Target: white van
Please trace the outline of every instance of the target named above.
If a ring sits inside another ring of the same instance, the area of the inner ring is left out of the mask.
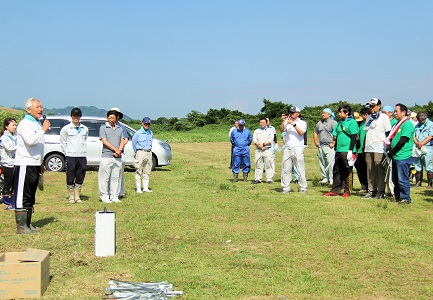
[[[71,122],[71,116],[46,116],[52,125],[45,135],[44,162],[46,169],[50,171],[60,172],[65,170],[65,157],[60,144],[60,129]],[[102,143],[99,138],[99,129],[107,121],[106,118],[82,116],[80,122],[89,128],[89,135],[87,139],[87,162],[88,166],[99,166],[102,150]],[[172,154],[170,145],[165,141],[155,138],[154,137],[152,146],[153,170],[157,167],[165,166],[171,164]],[[137,131],[127,125],[122,123],[126,128],[129,138],[128,142],[124,149],[125,162],[127,166],[133,166],[134,162],[134,153],[131,141],[133,134]]]

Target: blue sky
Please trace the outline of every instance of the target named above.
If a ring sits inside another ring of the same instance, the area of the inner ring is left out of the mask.
[[[301,107],[319,105],[336,101],[366,102],[373,97],[379,97],[387,105],[402,102],[408,105],[424,104],[433,99],[433,1],[288,1],[225,0],[211,1],[112,1],[108,0],[100,1],[12,1],[0,0],[0,106],[22,106],[29,97],[38,97],[46,108],[91,105],[105,109],[117,106],[130,117],[140,120],[143,116],[158,117],[183,117],[194,109],[205,114],[210,108],[226,108],[254,114],[258,113],[263,105],[262,98],[294,104]]]

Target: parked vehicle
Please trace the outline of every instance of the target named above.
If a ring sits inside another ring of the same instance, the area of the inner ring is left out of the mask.
[[[45,135],[44,162],[46,169],[50,171],[60,172],[65,170],[65,157],[60,144],[60,131],[62,127],[71,122],[71,116],[47,116],[51,124],[50,128]],[[104,118],[83,116],[80,122],[89,128],[89,135],[87,139],[87,160],[88,166],[99,166],[102,149],[102,143],[99,138],[99,129],[107,120]],[[170,145],[165,141],[155,138],[154,137],[152,146],[153,170],[157,167],[165,166],[171,164],[172,154]],[[133,166],[134,162],[134,153],[131,140],[135,130],[127,125],[122,123],[127,129],[129,140],[124,149],[125,162],[127,166]]]

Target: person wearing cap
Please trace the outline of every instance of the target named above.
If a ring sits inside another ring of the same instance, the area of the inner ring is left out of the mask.
[[[410,189],[409,170],[410,166],[413,162],[412,154],[414,142],[413,136],[414,134],[414,128],[410,121],[410,119],[407,115],[407,107],[404,105],[399,103],[395,105],[394,114],[398,122],[392,129],[389,136],[385,142],[389,147],[387,154],[390,159],[392,159],[392,180],[394,184],[394,195],[395,201],[399,204],[411,204]]]
[[[149,192],[153,191],[149,188],[149,183],[152,166],[152,151],[153,133],[150,129],[151,119],[148,117],[144,117],[142,121],[142,126],[139,130],[135,132],[132,138],[132,145],[135,155],[135,161],[134,165],[136,169],[135,173],[136,193]]]
[[[45,170],[43,163],[45,136],[51,125],[49,120],[44,117],[43,121],[38,120],[43,117],[43,107],[40,101],[35,98],[30,98],[25,104],[25,108],[27,113],[17,126],[17,146],[15,154],[14,167],[14,193],[12,196],[15,208],[15,218],[17,226],[17,234],[31,234],[39,231],[39,228],[35,227],[31,224],[34,207],[40,174],[43,174]]]
[[[417,155],[414,158],[415,175],[416,181],[416,186],[421,186],[423,174],[423,170],[425,170],[427,174],[428,182],[428,188],[432,188],[433,180],[433,167],[432,163],[433,145],[433,122],[428,119],[426,113],[420,111],[417,115],[418,122],[414,130],[414,137],[415,151]]]
[[[363,199],[372,198],[380,199],[385,197],[385,179],[387,167],[386,152],[386,148],[383,142],[389,134],[391,127],[390,119],[386,114],[381,112],[381,100],[373,97],[368,103],[370,110],[370,114],[367,119],[364,128],[366,130],[365,145],[365,150],[364,150],[367,167],[368,193],[362,197]]]
[[[123,119],[123,114],[118,107],[114,107],[110,109],[117,112],[117,123],[122,129],[122,134],[123,132],[122,138],[125,146],[128,143],[129,137],[128,133],[125,126],[121,123],[120,124],[119,120]],[[125,193],[124,182],[125,184],[124,177],[125,159],[124,155],[122,155],[121,160],[122,160],[122,164],[120,172],[119,194],[119,197],[122,198],[125,196]],[[122,154],[123,152],[123,147],[122,149]]]
[[[417,125],[418,121],[417,117],[417,113],[412,111],[411,110],[410,115],[411,121],[414,127]]]
[[[356,144],[357,153],[357,157],[354,165],[357,171],[358,178],[361,185],[361,190],[358,192],[361,194],[368,193],[367,167],[365,159],[365,155],[364,151],[366,131],[365,128],[365,122],[367,118],[370,113],[370,110],[367,106],[361,109],[359,114],[355,113],[354,114],[355,119],[358,123],[359,129],[359,138]],[[358,114],[359,118],[356,117]]]
[[[241,119],[238,122],[238,128],[232,131],[230,138],[230,140],[233,146],[233,151],[232,158],[233,162],[232,164],[233,182],[238,182],[238,175],[240,171],[240,166],[243,166],[242,173],[243,171],[243,180],[246,181],[248,180],[248,174],[250,170],[250,151],[249,147],[252,142],[252,137],[251,133],[245,126],[245,120]]]
[[[335,152],[335,159],[333,171],[333,184],[330,192],[323,194],[323,196],[338,196],[343,188],[343,197],[349,197],[350,195],[349,176],[352,170],[353,156],[353,151],[355,148],[356,141],[359,131],[358,123],[353,119],[351,107],[348,105],[341,105],[338,109],[340,120],[334,128],[333,133],[334,141],[336,141]]]
[[[322,120],[317,123],[315,128],[313,137],[315,145],[318,149],[318,155],[319,163],[322,179],[320,182],[322,185],[331,184],[332,186],[333,180],[333,176],[332,172],[334,163],[334,150],[335,142],[332,133],[334,128],[337,123],[334,119],[335,115],[330,108],[325,108],[322,112],[321,116]]]
[[[231,127],[229,131],[229,141],[231,136],[232,131],[238,128],[238,121],[237,119],[234,123],[234,126]],[[230,164],[229,168],[231,169],[232,167],[232,163],[233,163],[232,159],[233,149],[233,145],[231,144],[230,158],[231,158]]]
[[[70,113],[71,117],[71,122],[63,127],[60,132],[60,144],[66,160],[66,182],[68,194],[68,199],[69,203],[82,203],[82,200],[80,199],[82,186],[85,178],[87,167],[87,160],[86,156],[87,152],[87,147],[86,143],[89,132],[88,128],[79,122],[82,116],[82,111],[78,108],[73,108]]]
[[[273,139],[271,145],[271,165],[273,176],[275,173],[275,151],[278,147],[278,143],[277,138],[276,131],[275,127],[271,125],[270,120],[271,119],[267,117],[266,120],[267,121],[266,125],[268,129],[269,130],[270,130],[273,136]]]
[[[98,183],[100,198],[103,203],[120,202],[119,197],[119,192],[120,176],[122,164],[122,152],[124,147],[125,141],[123,137],[123,130],[118,123],[118,112],[114,110],[107,111],[107,122],[100,127],[99,136],[103,144],[100,164],[98,174]]]
[[[282,164],[281,184],[283,193],[290,193],[291,191],[290,185],[292,177],[292,166],[295,165],[297,170],[299,173],[299,179],[298,183],[300,187],[300,192],[307,192],[307,183],[305,171],[304,152],[305,145],[304,144],[304,135],[307,130],[307,123],[299,118],[301,110],[297,107],[291,107],[288,112],[288,115],[282,114],[282,122],[280,126],[280,131],[286,134],[284,138],[284,150]]]
[[[255,166],[256,164],[255,173],[255,180],[252,181],[252,184],[256,184],[261,183],[264,170],[266,173],[266,180],[268,184],[272,183],[273,173],[271,162],[271,158],[272,152],[271,148],[274,137],[273,131],[267,127],[267,122],[266,118],[260,118],[259,123],[259,128],[254,131],[253,136],[253,142],[256,146],[255,155]]]
[[[394,108],[391,106],[385,106],[382,108],[382,112],[386,114],[390,120],[391,126],[392,128],[397,122],[396,118],[394,118],[393,111],[394,113]]]

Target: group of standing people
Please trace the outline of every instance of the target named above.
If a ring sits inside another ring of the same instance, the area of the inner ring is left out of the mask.
[[[331,190],[323,195],[349,197],[352,193],[353,184],[352,169],[356,167],[361,186],[360,192],[364,199],[372,198],[379,199],[392,195],[399,204],[411,204],[410,189],[410,169],[413,165],[415,169],[416,187],[421,185],[423,168],[427,173],[428,187],[433,187],[433,168],[432,164],[433,144],[433,124],[423,111],[417,114],[415,124],[410,117],[411,113],[404,104],[399,103],[394,106],[383,106],[380,99],[372,98],[360,112],[352,112],[350,105],[343,105],[338,108],[339,121],[334,120],[335,116],[331,109],[326,108],[322,111],[321,118],[314,130],[314,143],[318,150],[319,164],[322,178],[320,184],[331,186]],[[262,175],[266,173],[266,182],[271,184],[275,169],[272,165],[277,146],[275,128],[273,132],[265,118],[260,118],[258,127],[252,136],[243,119],[237,121],[238,126],[233,127],[230,132],[230,139],[232,146],[232,160],[231,167],[234,178],[233,182],[238,182],[238,175],[242,169],[244,182],[246,182],[250,171],[250,144],[255,144],[255,178],[251,183],[256,184],[262,182]],[[291,107],[287,114],[283,114],[280,129],[283,137],[284,149],[282,162],[281,185],[283,193],[291,193],[292,172],[295,167],[299,176],[299,190],[302,194],[307,191],[304,154],[307,125],[300,117],[301,110],[297,107]]]
[[[43,162],[45,134],[50,128],[50,122],[43,114],[43,106],[37,98],[31,98],[25,104],[26,115],[18,124],[14,118],[5,118],[0,143],[0,151],[1,163],[4,175],[3,201],[5,205],[5,209],[14,211],[18,234],[29,234],[38,232],[39,228],[32,225],[32,218],[36,197],[36,193],[41,177],[45,170]],[[103,145],[98,175],[98,185],[100,200],[107,203],[112,202],[120,202],[119,198],[124,197],[124,177],[123,173],[125,164],[123,150],[128,141],[129,137],[125,127],[118,120],[124,117],[119,108],[113,108],[107,112],[107,122],[100,128],[99,135]],[[66,183],[69,203],[82,203],[81,192],[87,169],[87,147],[86,143],[89,131],[87,127],[80,122],[83,112],[78,108],[72,108],[71,113],[71,122],[63,127],[60,132],[60,145],[65,156],[66,166]],[[150,128],[151,119],[145,116],[142,121],[142,127],[132,137],[132,144],[135,154],[135,167],[136,193],[153,192],[149,187],[149,180],[152,167],[152,150],[153,134]]]

